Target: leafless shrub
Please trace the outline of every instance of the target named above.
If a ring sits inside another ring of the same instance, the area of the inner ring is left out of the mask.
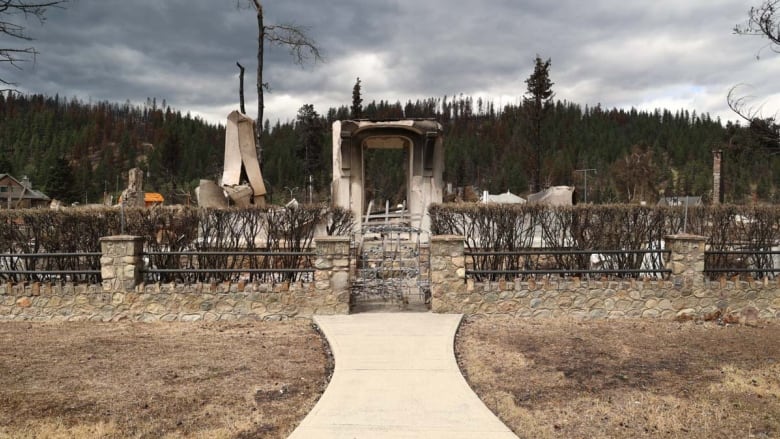
[[[333,207],[331,208],[325,208],[326,212],[326,234],[329,236],[347,236],[353,233],[354,227],[354,216],[350,210],[339,207]]]
[[[707,236],[709,248],[715,252],[742,250],[755,251],[736,261],[734,255],[712,253],[707,256],[707,268],[724,268],[745,264],[755,268],[757,275],[767,274],[774,268],[772,255],[758,252],[771,250],[777,244],[780,227],[780,208],[773,206],[734,206],[652,207],[633,205],[593,205],[555,208],[523,205],[495,205],[449,204],[430,207],[433,234],[455,234],[465,236],[467,248],[471,251],[488,250],[498,251],[531,250],[535,233],[540,252],[554,250],[577,250],[581,252],[525,256],[520,258],[508,256],[486,256],[472,261],[476,270],[514,270],[519,263],[523,270],[543,269],[578,270],[590,268],[592,255],[598,255],[601,271],[619,270],[662,269],[664,264],[660,252],[599,254],[600,251],[635,250],[659,250],[666,235],[685,233]]]
[[[124,211],[126,227],[125,234],[144,237],[147,269],[184,269],[237,270],[206,273],[158,273],[152,280],[186,282],[235,280],[242,276],[240,269],[294,269],[311,267],[310,258],[303,253],[310,249],[316,225],[324,221],[329,234],[345,235],[351,233],[352,217],[349,211],[318,206],[302,206],[296,209],[233,209],[225,210],[176,207],[160,207],[149,209],[128,209]],[[81,258],[20,259],[19,254],[54,253],[100,253],[100,237],[120,234],[122,218],[120,209],[101,209],[63,209],[0,210],[0,252],[11,255],[0,259],[0,271],[67,270],[85,269],[100,270],[99,257]],[[253,274],[250,278],[278,281],[300,279],[299,272]],[[259,256],[245,253],[260,250],[287,252],[282,256]],[[14,281],[39,280],[36,276],[0,276],[0,280],[9,279]],[[174,254],[178,252],[201,252],[201,254]]]

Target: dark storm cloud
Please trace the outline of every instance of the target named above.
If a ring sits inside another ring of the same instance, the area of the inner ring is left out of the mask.
[[[728,115],[724,99],[729,88],[741,82],[752,84],[752,93],[759,96],[778,96],[772,85],[780,67],[780,55],[766,52],[760,62],[754,57],[765,43],[759,39],[732,35],[731,28],[744,19],[752,2],[744,0],[653,1],[487,0],[479,3],[460,0],[399,0],[387,2],[290,0],[265,4],[266,23],[288,23],[305,27],[322,49],[327,62],[303,67],[295,65],[285,49],[277,47],[267,50],[265,77],[273,90],[266,98],[266,116],[271,120],[293,118],[298,107],[312,102],[321,113],[331,106],[348,105],[356,76],[363,80],[364,99],[404,100],[458,94],[478,94],[497,103],[514,101],[526,91],[524,81],[531,72],[535,55],[552,59],[552,78],[557,98],[588,105],[639,107],[667,106]],[[247,97],[253,96],[257,30],[254,12],[245,0],[77,0],[65,10],[52,12],[44,27],[32,23],[30,30],[40,53],[36,65],[21,72],[1,72],[26,90],[86,99],[143,102],[148,97],[163,99],[183,111],[193,111],[215,121],[237,106],[237,60],[247,67]],[[247,102],[252,115],[256,104]]]

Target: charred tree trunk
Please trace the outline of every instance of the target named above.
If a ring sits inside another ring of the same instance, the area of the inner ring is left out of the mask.
[[[240,68],[239,79],[239,90],[240,106],[240,110],[242,114],[246,114],[245,106],[244,89],[244,74],[245,68],[238,62],[235,64]]]
[[[262,137],[263,115],[264,108],[263,89],[263,62],[264,54],[265,28],[263,16],[263,10],[259,0],[253,0],[256,8],[258,27],[258,50],[257,59],[258,63],[257,70],[257,81],[258,107],[255,130],[255,139],[257,155],[259,166],[262,174],[264,169],[263,150],[261,141]]]

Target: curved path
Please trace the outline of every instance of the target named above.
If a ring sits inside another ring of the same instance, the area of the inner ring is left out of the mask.
[[[454,356],[454,337],[462,315],[421,313],[367,313],[341,316],[315,316],[315,320],[329,341],[335,358],[335,370],[331,382],[317,404],[292,434],[291,439],[314,438],[446,438],[513,439],[517,438],[476,396],[462,377]]]

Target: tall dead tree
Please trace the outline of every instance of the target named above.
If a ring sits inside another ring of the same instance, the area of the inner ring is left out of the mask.
[[[47,11],[54,7],[63,7],[69,0],[36,1],[24,0],[0,0],[0,36],[6,36],[13,40],[28,42],[32,41],[32,37],[28,36],[26,24],[29,19],[35,19],[42,24],[45,20]],[[0,63],[4,63],[21,70],[21,63],[33,61],[38,53],[33,46],[23,47],[0,47]],[[0,92],[13,91],[16,84],[0,77]]]
[[[240,110],[242,114],[246,114],[245,106],[244,89],[244,74],[245,70],[244,66],[237,62],[236,64],[240,70],[239,77],[239,90]]]
[[[311,59],[316,62],[323,60],[316,42],[307,35],[304,28],[291,24],[267,25],[264,22],[263,6],[259,0],[251,0],[256,12],[258,29],[257,78],[258,110],[256,119],[257,127],[255,137],[258,160],[262,171],[264,162],[263,157],[263,149],[261,141],[263,120],[264,102],[263,92],[269,87],[267,83],[263,82],[264,48],[266,42],[272,45],[284,46],[288,48],[296,63],[302,65]]]

